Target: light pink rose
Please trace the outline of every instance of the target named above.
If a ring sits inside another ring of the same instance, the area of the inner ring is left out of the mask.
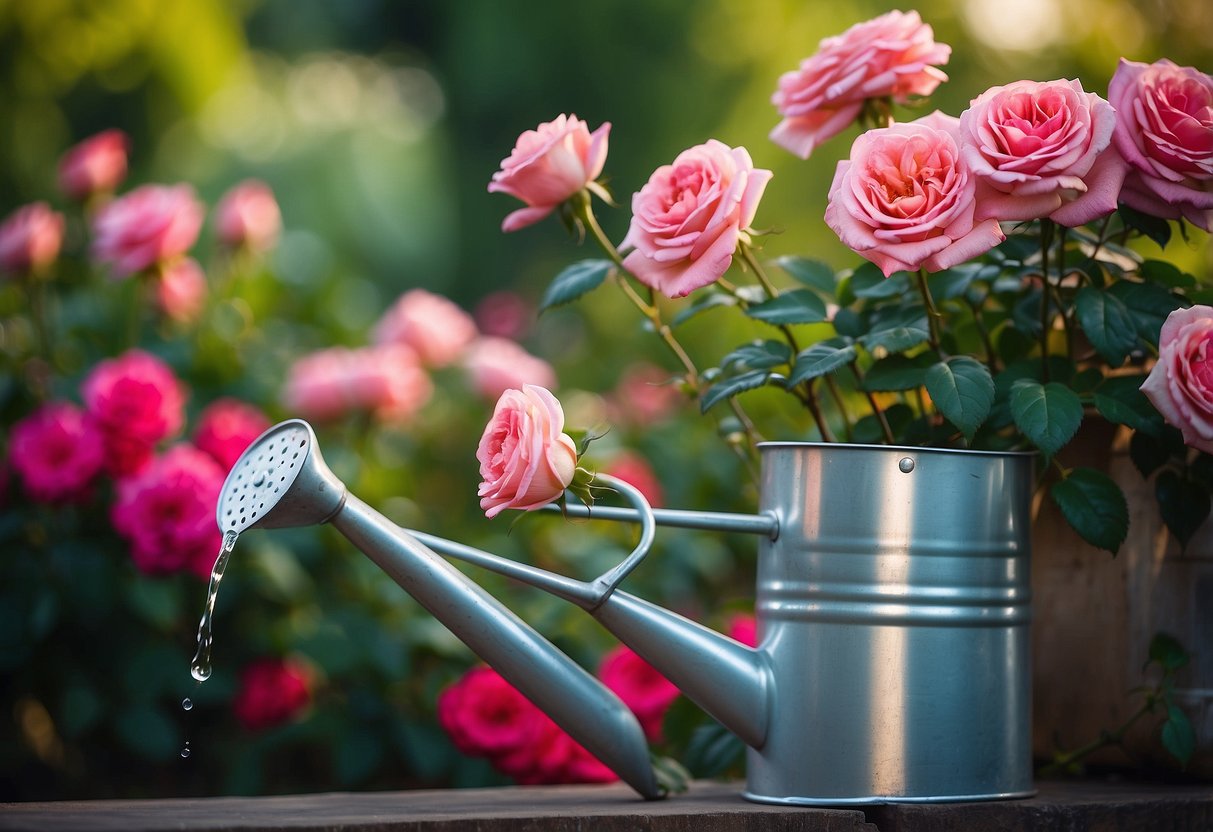
[[[315,675],[310,665],[293,658],[263,658],[252,663],[241,670],[239,687],[232,704],[237,719],[246,730],[259,731],[290,721],[304,711],[311,703]]]
[[[232,248],[246,248],[252,251],[261,252],[272,248],[278,239],[282,223],[280,209],[272,191],[267,184],[258,180],[245,180],[226,192],[217,205],[215,211],[215,226],[217,236],[221,243]]]
[[[891,97],[898,103],[906,103],[911,97],[930,95],[948,77],[936,67],[947,63],[952,48],[934,42],[932,28],[922,22],[917,12],[892,11],[875,19],[853,26],[841,35],[822,40],[817,53],[801,62],[799,69],[782,74],[772,100],[784,119],[771,131],[770,137],[775,143],[806,160],[818,145],[840,132],[857,119],[867,99]]]
[[[64,231],[64,218],[60,213],[53,211],[46,202],[36,202],[17,209],[0,224],[0,270],[19,275],[40,272],[58,258]]]
[[[287,408],[307,418],[322,420],[336,419],[357,412],[368,412],[381,422],[402,423],[409,421],[430,398],[433,388],[430,378],[421,367],[414,351],[400,343],[357,349],[338,347],[313,353],[298,360],[289,370],[282,398]]]
[[[556,375],[550,364],[542,359],[532,355],[515,342],[504,338],[481,337],[472,343],[464,356],[462,364],[470,378],[473,386],[484,398],[494,401],[509,389],[518,389],[529,383],[544,387],[555,387]]]
[[[405,344],[414,350],[424,365],[431,367],[443,367],[455,362],[477,336],[476,326],[472,318],[457,305],[445,297],[420,289],[413,289],[403,294],[387,311],[376,324],[371,335],[375,344]]]
[[[272,424],[267,416],[254,406],[233,398],[221,398],[208,405],[199,416],[193,435],[194,445],[215,459],[225,471],[229,471],[246,448]]]
[[[154,296],[156,307],[169,319],[183,323],[194,321],[202,311],[208,294],[208,285],[206,276],[198,262],[192,258],[186,257],[167,264],[156,278],[154,286]]]
[[[1200,305],[1185,309],[1178,309],[1170,313],[1161,330],[1159,342],[1159,358],[1140,389],[1168,423],[1180,430],[1187,445],[1207,453],[1213,453],[1213,307]]]
[[[599,668],[598,676],[635,714],[649,740],[653,742],[660,742],[662,731],[662,720],[667,710],[680,693],[677,687],[625,645],[619,645],[604,656]]]
[[[1190,67],[1180,67],[1165,58],[1150,65],[1122,59],[1109,85],[1109,101],[1117,110],[1117,126],[1112,140],[1130,168],[1119,199],[1128,206],[1153,216],[1172,219],[1183,218],[1207,231],[1213,231],[1213,77]]]
[[[982,254],[1005,239],[996,219],[974,220],[976,179],[960,156],[958,120],[936,112],[912,122],[871,130],[858,137],[852,147],[849,160],[839,161],[831,187],[825,219],[844,244],[881,268],[886,277],[899,270],[939,271]]]
[[[99,261],[111,263],[112,276],[122,278],[165,262],[187,252],[196,240],[204,218],[205,207],[196,199],[194,189],[185,183],[173,186],[145,185],[107,204],[97,215],[93,224],[93,254]]]
[[[13,425],[9,440],[9,463],[22,480],[25,491],[34,501],[52,503],[74,500],[84,495],[103,466],[102,437],[99,430],[80,408],[66,402],[53,402],[45,405]]]
[[[684,400],[684,396],[675,384],[671,384],[671,373],[653,364],[638,363],[626,367],[609,399],[613,421],[624,421],[640,427],[652,426],[669,418]]]
[[[535,315],[534,309],[517,293],[507,290],[500,290],[486,295],[476,306],[474,312],[474,320],[481,333],[488,336],[517,340],[525,334],[533,322]]]
[[[573,479],[577,462],[577,451],[572,439],[564,433],[564,413],[558,400],[545,388],[527,384],[520,390],[507,390],[500,398],[478,445],[477,453],[482,481],[478,490],[480,506],[491,519],[507,508],[528,510],[540,507],[558,498]]]
[[[619,479],[637,489],[652,507],[661,507],[664,502],[664,493],[660,482],[651,466],[643,456],[629,452],[625,452],[615,456],[602,472]]]
[[[130,543],[132,557],[137,568],[148,574],[170,574],[185,571],[204,579],[210,575],[222,538],[215,520],[215,510],[225,473],[210,456],[189,445],[180,444],[171,448],[136,474],[118,481],[116,500],[111,512],[111,520],[116,531]]]
[[[635,249],[624,258],[624,267],[643,283],[670,297],[680,297],[718,280],[728,269],[743,234],[753,221],[763,192],[772,175],[771,171],[755,168],[745,148],[731,148],[713,139],[704,144],[683,151],[672,164],[659,167],[632,200],[632,222],[621,246]]]
[[[587,124],[574,115],[562,115],[520,135],[512,152],[501,164],[500,170],[493,174],[487,191],[508,193],[526,203],[527,207],[512,212],[503,220],[502,231],[512,232],[540,221],[566,200],[583,189],[601,174],[606,158],[610,123],[604,123],[591,134]]]
[[[1072,228],[1115,211],[1126,165],[1110,143],[1117,116],[1109,103],[1093,93],[1084,92],[1079,80],[1043,82],[1023,81],[991,88],[976,98],[960,116],[961,148],[965,162],[978,179],[976,220],[1027,221],[1046,217]]]
[[[113,192],[126,176],[129,139],[120,129],[109,129],[84,140],[71,148],[61,157],[58,169],[59,189],[70,199],[84,201],[97,194],[105,194]]]
[[[101,431],[104,443],[106,469],[116,477],[135,473],[148,462],[157,443],[178,433],[184,421],[185,390],[169,366],[155,356],[139,350],[131,350],[118,357],[98,363],[82,383],[82,396],[86,409]]]

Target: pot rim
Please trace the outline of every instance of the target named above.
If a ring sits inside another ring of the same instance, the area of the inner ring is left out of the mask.
[[[807,448],[863,450],[896,452],[906,454],[938,454],[970,456],[1026,457],[1035,457],[1039,455],[1039,451],[1029,450],[994,450],[949,448],[922,446],[871,444],[838,442],[782,440],[770,440],[757,443],[759,451],[786,448]]]

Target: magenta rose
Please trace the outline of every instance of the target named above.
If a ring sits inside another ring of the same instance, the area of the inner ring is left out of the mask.
[[[962,158],[958,138],[959,120],[937,112],[912,122],[868,131],[855,139],[849,160],[839,161],[829,194],[825,220],[847,246],[880,267],[886,277],[899,270],[939,271],[984,253],[1005,239],[996,219],[975,220],[976,180]]]
[[[314,674],[311,667],[300,660],[289,658],[266,658],[254,662],[244,668],[240,675],[239,687],[233,701],[233,710],[237,719],[247,731],[260,731],[288,722],[304,711],[311,704]]]
[[[731,617],[728,628],[728,635],[735,640],[747,646],[757,647],[757,623],[755,617],[751,614],[738,613]]]
[[[188,323],[197,319],[205,305],[209,289],[206,276],[198,262],[189,256],[174,261],[164,267],[156,278],[154,286],[154,300],[157,309],[168,319],[182,323]]]
[[[624,259],[624,267],[643,283],[670,297],[680,297],[716,281],[728,270],[737,247],[754,218],[763,192],[772,175],[771,171],[755,168],[745,148],[731,148],[713,139],[706,143],[681,152],[672,164],[659,167],[632,200],[632,223],[621,246],[634,248]]]
[[[1187,444],[1206,453],[1213,453],[1213,307],[1200,305],[1171,312],[1162,327],[1159,342],[1159,358],[1140,388],[1168,423],[1180,430]]]
[[[476,391],[489,401],[496,401],[506,390],[520,388],[528,384],[544,387],[555,386],[556,376],[550,364],[542,359],[532,355],[516,342],[504,338],[482,337],[472,343],[463,357],[462,365]]]
[[[528,750],[541,729],[542,712],[499,674],[489,667],[479,666],[469,670],[463,677],[443,690],[437,701],[437,715],[439,722],[460,751],[476,756],[503,757],[524,749]]]
[[[583,189],[601,174],[606,158],[610,123],[604,123],[591,134],[586,123],[571,115],[562,115],[520,135],[512,152],[501,164],[488,187],[488,192],[504,192],[526,203],[527,207],[512,212],[503,220],[502,231],[512,232],[533,224],[543,219],[562,203]]]
[[[952,48],[934,41],[932,28],[922,22],[917,12],[892,11],[875,19],[855,25],[841,35],[822,40],[817,53],[803,61],[798,69],[782,75],[772,99],[783,119],[771,132],[770,137],[774,142],[806,160],[818,145],[840,132],[857,119],[867,99],[890,97],[899,103],[906,103],[911,97],[930,95],[948,77],[936,67],[947,63]]]
[[[552,720],[540,712],[538,731],[528,744],[510,753],[493,757],[494,766],[524,785],[595,783],[608,783],[618,780],[617,775],[582,746]]]
[[[233,398],[221,398],[208,405],[199,416],[193,435],[194,445],[215,459],[225,471],[229,471],[246,448],[271,425],[270,420],[257,407]]]
[[[107,204],[94,219],[92,253],[98,260],[110,264],[113,277],[120,278],[151,268],[183,254],[191,248],[196,240],[204,218],[205,208],[197,199],[192,186],[181,184],[176,186],[145,185]]]
[[[1109,101],[1117,110],[1117,126],[1112,140],[1129,168],[1119,200],[1130,207],[1153,216],[1172,219],[1183,218],[1207,231],[1213,231],[1213,77],[1190,67],[1181,67],[1166,59],[1148,65],[1122,59],[1109,85]]]
[[[99,430],[80,408],[66,402],[51,402],[13,425],[9,439],[9,464],[21,479],[26,493],[35,501],[53,503],[73,500],[85,495],[103,464],[102,438]]]
[[[126,135],[118,129],[109,129],[82,141],[71,148],[61,157],[58,168],[58,179],[60,190],[72,200],[84,201],[98,194],[107,194],[113,192],[126,176],[129,141]]]
[[[424,365],[431,367],[443,367],[455,362],[477,336],[476,325],[470,316],[449,299],[422,289],[413,289],[403,294],[375,325],[371,339],[377,344],[405,344],[413,349]]]
[[[284,405],[306,418],[329,420],[355,413],[368,413],[382,422],[403,423],[409,421],[429,399],[433,391],[432,383],[413,350],[402,344],[387,344],[357,349],[332,348],[311,354],[300,359],[290,368],[283,393]]]
[[[604,656],[597,675],[635,714],[649,740],[655,742],[661,739],[662,720],[666,711],[680,693],[677,687],[625,645],[619,645]]]
[[[111,474],[122,476],[134,473],[150,459],[157,443],[177,434],[184,421],[185,390],[172,371],[161,359],[140,350],[131,350],[118,357],[98,363],[82,383],[82,396],[86,409],[101,431],[105,453],[105,467]]]
[[[1110,145],[1117,115],[1109,103],[1093,93],[1084,92],[1079,80],[1042,82],[1024,81],[992,88],[973,100],[960,117],[961,149],[965,162],[978,180],[976,220],[1025,221],[1047,217],[1071,228],[1114,212],[1125,173],[1125,163]]]
[[[222,538],[215,519],[215,509],[226,472],[208,455],[189,445],[179,444],[153,460],[139,472],[118,482],[116,500],[111,512],[111,520],[116,531],[129,542],[135,566],[147,574],[171,574],[185,571],[204,579],[210,575]]]
[[[507,508],[528,510],[540,507],[558,498],[573,479],[577,462],[577,451],[572,439],[564,433],[564,413],[558,400],[545,388],[527,384],[520,390],[507,390],[500,398],[479,443],[477,453],[482,481],[479,487],[480,506],[491,519]]]
[[[36,202],[17,209],[0,224],[0,270],[19,275],[40,272],[58,258],[64,231],[64,218],[60,213],[53,211],[46,202]]]
[[[229,190],[220,200],[215,209],[215,226],[217,236],[221,243],[231,248],[245,248],[251,251],[260,252],[272,248],[279,236],[282,224],[280,209],[272,191],[265,183],[258,180],[246,180]]]

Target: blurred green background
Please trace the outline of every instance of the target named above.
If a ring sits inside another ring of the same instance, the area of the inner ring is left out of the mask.
[[[819,40],[894,7],[884,3],[812,4],[800,0],[556,2],[325,0],[0,0],[0,212],[55,194],[55,163],[69,145],[110,126],[132,136],[130,187],[146,182],[191,182],[208,205],[245,176],[266,180],[280,201],[286,231],[268,269],[275,284],[252,283],[247,304],[231,302],[193,348],[159,344],[193,375],[195,413],[211,395],[242,393],[283,418],[275,393],[287,362],[305,350],[365,342],[368,329],[402,290],[423,286],[471,308],[490,291],[512,289],[535,303],[550,279],[574,258],[599,256],[588,244],[581,251],[554,219],[507,236],[498,227],[516,202],[485,188],[520,132],[563,112],[612,126],[606,174],[622,208],[599,213],[612,240],[626,233],[629,199],[655,167],[708,137],[749,148],[756,165],[776,172],[758,215],[766,257],[805,253],[841,267],[854,262],[822,221],[827,185],[856,130],[835,138],[804,163],[766,140],[778,118],[769,100],[778,76],[815,50]],[[138,577],[120,555],[99,567],[88,552],[88,524],[68,520],[57,558],[65,581],[47,589],[37,564],[12,565],[25,550],[9,547],[3,621],[4,727],[0,739],[0,799],[248,793],[504,783],[486,764],[457,755],[432,719],[437,694],[472,658],[365,560],[316,529],[261,536],[238,549],[218,610],[214,678],[195,692],[186,670],[203,591],[195,580]],[[954,53],[932,105],[956,115],[989,85],[1080,76],[1086,89],[1104,94],[1119,57],[1213,68],[1213,6],[1205,0],[927,0],[916,7]],[[399,521],[565,571],[591,576],[630,548],[628,532],[537,518],[510,535],[508,519],[486,523],[475,505],[475,444],[491,407],[451,394],[411,429],[372,431],[355,422],[324,429],[325,456],[355,492]],[[673,367],[621,297],[606,290],[543,316],[528,335],[527,347],[555,364],[571,423],[602,418],[602,399],[630,363],[643,359]],[[662,546],[629,587],[718,626],[746,604],[754,542],[664,532]],[[754,497],[736,460],[722,450],[710,419],[616,430],[603,442],[606,449],[637,448],[658,470],[669,506],[746,510]],[[226,706],[240,661],[268,653],[301,653],[321,669],[324,683],[308,719],[252,737],[235,729]],[[610,642],[584,614],[477,576],[574,656],[591,666]],[[708,314],[682,335],[707,366],[741,339]],[[1211,273],[1206,236],[1167,252],[1195,275]],[[759,391],[751,397],[771,436],[793,430]],[[186,721],[177,706],[184,694],[200,702]],[[186,737],[196,750],[188,764],[176,759]],[[65,525],[49,513],[23,521]]]

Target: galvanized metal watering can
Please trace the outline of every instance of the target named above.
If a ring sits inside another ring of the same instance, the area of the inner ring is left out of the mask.
[[[660,797],[643,732],[631,713],[616,696],[438,554],[466,561],[544,589],[583,608],[748,745],[746,798],[765,802],[816,805],[997,799],[1031,794],[1028,544],[1032,463],[1031,454],[806,443],[764,443],[760,508],[756,515],[651,510],[636,490],[619,485],[635,509],[594,507],[592,517],[640,523],[642,540],[626,561],[594,581],[582,582],[393,524],[349,492],[324,463],[309,424],[295,419],[270,428],[236,462],[220,495],[217,520],[224,532],[330,523],[463,641],[645,798]],[[658,524],[754,534],[759,540],[756,610],[760,645],[752,648],[616,588],[647,553]]]

